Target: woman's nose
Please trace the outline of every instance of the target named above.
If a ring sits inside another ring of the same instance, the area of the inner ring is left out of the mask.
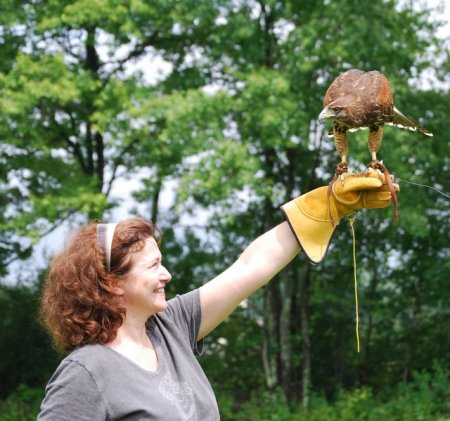
[[[172,276],[168,270],[163,266],[162,265],[162,270],[161,277],[163,281],[167,283],[171,281],[172,277]]]

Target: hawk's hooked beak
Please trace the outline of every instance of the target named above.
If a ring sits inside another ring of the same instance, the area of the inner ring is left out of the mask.
[[[326,107],[326,108],[323,109],[318,118],[321,122],[326,119],[335,118],[336,116],[335,112],[333,110]]]

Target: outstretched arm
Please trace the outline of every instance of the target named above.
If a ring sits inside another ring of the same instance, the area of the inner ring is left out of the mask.
[[[300,252],[300,247],[287,222],[284,222],[254,240],[231,266],[215,278],[200,288],[200,295],[202,316],[198,339],[203,338],[227,317],[242,301],[268,282],[292,260]]]
[[[200,339],[204,337],[227,317],[237,306],[243,300],[269,281],[294,258],[302,248],[307,258],[313,263],[319,263],[325,256],[333,233],[340,219],[364,208],[383,208],[389,206],[392,198],[386,177],[378,172],[370,170],[364,174],[345,173],[342,179],[332,184],[330,188],[321,187],[311,191],[283,205],[282,210],[288,222],[284,222],[259,237],[249,245],[235,263],[221,274],[200,288],[200,296],[202,316],[198,337]],[[398,191],[398,185],[394,184],[395,190]],[[331,215],[334,221],[332,225]]]

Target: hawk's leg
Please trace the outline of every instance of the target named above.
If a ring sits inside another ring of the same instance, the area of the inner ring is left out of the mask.
[[[335,124],[333,128],[333,132],[335,144],[337,150],[341,158],[341,162],[336,166],[336,173],[331,181],[328,186],[328,205],[330,221],[333,227],[335,226],[335,223],[331,213],[330,200],[330,196],[332,191],[332,187],[335,181],[340,178],[343,184],[344,180],[343,174],[348,172],[347,156],[348,154],[349,148],[346,129],[342,129],[342,128]]]
[[[333,128],[333,132],[335,144],[337,150],[341,158],[341,162],[337,165],[336,170],[336,175],[340,176],[344,173],[348,172],[347,156],[349,151],[349,146],[347,138],[347,131],[335,125]]]
[[[378,127],[371,127],[370,129],[368,143],[369,152],[371,153],[372,160],[369,166],[374,169],[379,169],[378,164],[379,162],[376,155],[380,148],[382,143],[383,131],[383,125]]]

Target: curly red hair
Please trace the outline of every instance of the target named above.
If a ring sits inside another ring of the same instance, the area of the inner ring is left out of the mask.
[[[105,344],[113,340],[125,317],[125,310],[121,305],[120,295],[116,292],[119,281],[131,269],[133,253],[143,249],[146,238],[154,237],[159,244],[160,232],[158,227],[151,222],[142,218],[133,218],[118,223],[115,229],[111,249],[111,271],[106,270],[104,253],[97,241],[97,223],[90,224],[76,231],[71,237],[68,244],[62,252],[54,256],[51,261],[44,285],[40,310],[40,320],[50,333],[57,349],[67,352],[84,345],[96,343]]]

